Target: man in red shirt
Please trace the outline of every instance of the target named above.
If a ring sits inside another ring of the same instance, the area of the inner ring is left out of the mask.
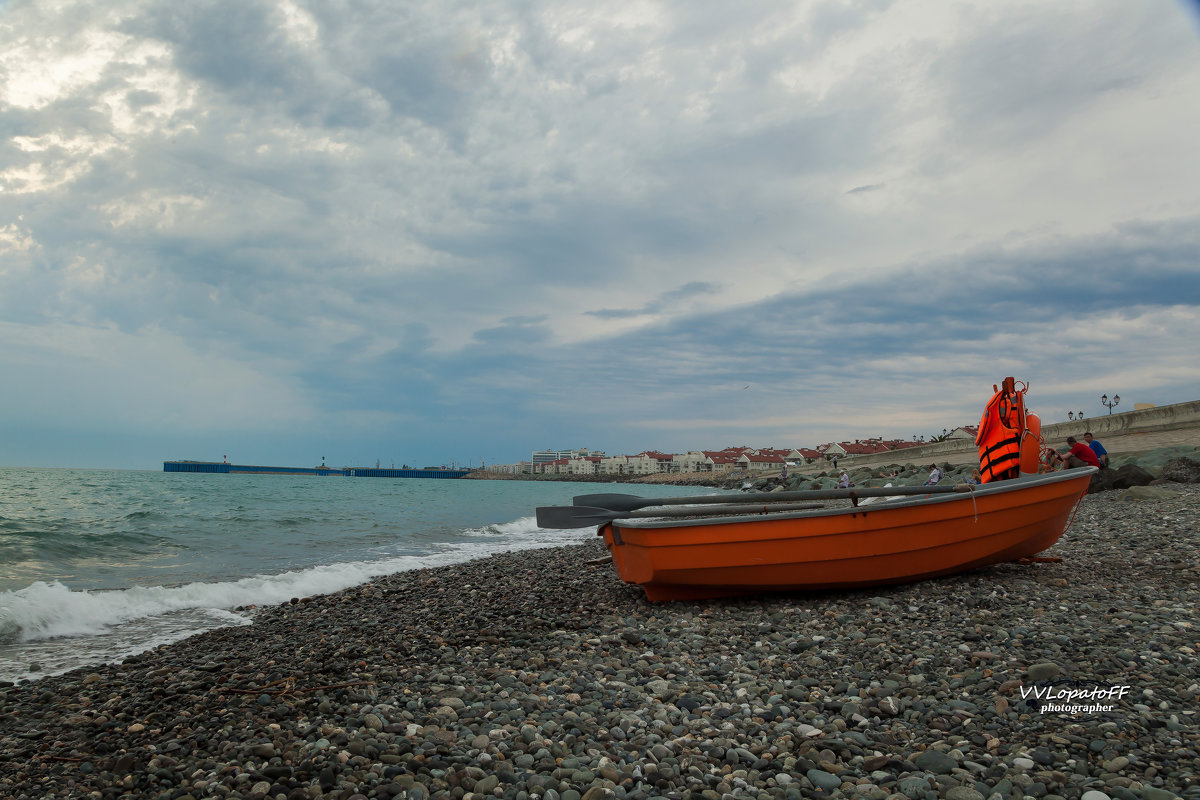
[[[1065,440],[1070,449],[1063,459],[1064,467],[1071,468],[1088,466],[1099,467],[1100,463],[1093,450],[1088,446],[1078,442],[1074,437],[1070,436]]]

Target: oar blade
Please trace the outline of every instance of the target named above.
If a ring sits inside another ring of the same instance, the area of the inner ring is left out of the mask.
[[[622,514],[609,509],[579,506],[559,506],[555,507],[537,507],[536,512],[537,527],[557,529],[573,529],[598,526],[619,518]]]
[[[615,511],[630,511],[656,504],[653,499],[627,494],[607,493],[609,494],[594,494],[575,496],[572,503],[576,506],[609,509]]]

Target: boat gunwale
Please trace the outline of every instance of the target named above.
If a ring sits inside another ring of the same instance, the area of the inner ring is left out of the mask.
[[[986,484],[972,485],[960,492],[921,495],[854,506],[802,511],[772,513],[764,507],[765,514],[761,512],[722,516],[675,518],[621,518],[606,524],[626,529],[669,529],[749,523],[758,521],[807,520],[939,505],[1007,494],[1018,490],[1051,485],[1082,478],[1098,471],[1097,467],[1085,466],[1051,473],[1021,476],[1013,479]],[[601,526],[600,534],[605,526]]]

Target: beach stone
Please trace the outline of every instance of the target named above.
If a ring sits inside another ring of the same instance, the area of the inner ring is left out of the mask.
[[[651,681],[646,684],[647,691],[653,696],[659,699],[666,698],[670,693],[670,684],[665,680],[660,679]]]
[[[943,796],[948,800],[985,800],[984,794],[977,790],[966,786],[955,786],[947,790]]]
[[[863,762],[863,769],[869,772],[874,772],[882,769],[890,762],[891,758],[885,755],[867,757]]]
[[[1107,793],[1097,790],[1090,790],[1082,793],[1080,800],[1112,800]]]
[[[1161,470],[1159,477],[1164,480],[1181,483],[1200,483],[1200,462],[1187,457],[1178,457],[1165,462]]]
[[[998,794],[1007,799],[1013,792],[1013,785],[1011,781],[1005,778],[996,782],[992,787],[991,794]]]
[[[1044,662],[1032,665],[1026,670],[1026,674],[1029,679],[1035,682],[1041,682],[1054,680],[1061,674],[1061,670],[1059,666],[1052,662]]]
[[[835,790],[841,786],[842,781],[838,776],[823,770],[814,768],[809,770],[805,773],[807,778],[816,787],[828,792]]]
[[[1119,489],[1126,489],[1136,486],[1144,486],[1151,483],[1155,479],[1153,475],[1136,464],[1125,464],[1115,469],[1105,469],[1093,474],[1088,489],[1088,494],[1104,491]]]
[[[1145,787],[1142,791],[1142,800],[1179,800],[1179,796],[1172,792],[1156,787]]]
[[[898,781],[897,788],[899,792],[912,800],[921,800],[930,790],[930,783],[925,777],[917,776],[911,776]]]
[[[957,760],[943,752],[932,750],[925,750],[912,759],[913,764],[922,769],[937,774],[949,774],[958,764]]]
[[[1119,756],[1102,763],[1106,772],[1118,772],[1124,769],[1128,766],[1130,762],[1128,758],[1124,756]]]
[[[1049,750],[1043,747],[1038,747],[1029,755],[1035,762],[1044,766],[1050,766],[1059,762],[1060,758]]]

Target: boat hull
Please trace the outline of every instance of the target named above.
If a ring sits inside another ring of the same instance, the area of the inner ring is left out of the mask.
[[[599,528],[621,580],[641,586],[650,601],[682,600],[765,592],[854,588],[912,582],[1032,556],[1054,544],[1063,534],[1081,497],[1085,495],[1094,467],[987,484],[965,494],[934,495],[839,510],[688,520],[618,520]]]

